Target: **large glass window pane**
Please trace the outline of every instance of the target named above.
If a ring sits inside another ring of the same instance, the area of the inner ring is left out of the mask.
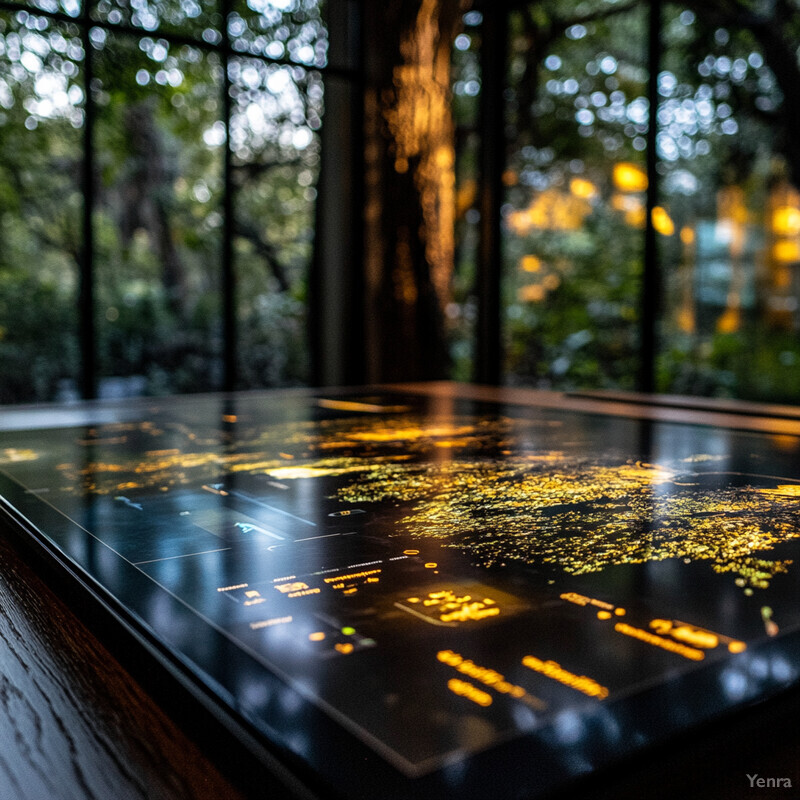
[[[223,225],[222,204],[226,126],[221,116],[222,70],[218,56],[191,47],[109,33],[92,29],[95,65],[97,192],[94,222],[98,340],[101,390],[106,393],[207,391],[221,386],[220,264]]]
[[[239,363],[238,372],[242,386],[284,385],[308,381],[307,284],[312,251],[317,178],[320,158],[318,132],[321,123],[323,90],[321,74],[300,67],[276,64],[248,58],[234,58],[230,65],[232,104],[230,133],[233,161],[235,259],[238,300]]]
[[[506,379],[510,382],[560,388],[634,387],[638,364],[638,310],[643,252],[646,178],[644,168],[648,110],[646,94],[646,8],[595,0],[591,2],[539,2],[511,16],[509,120],[512,133],[506,174],[504,297]]]
[[[40,401],[75,397],[78,362],[76,300],[78,275],[83,246],[81,235],[82,203],[81,190],[83,122],[82,49],[78,28],[22,12],[14,14],[0,13],[0,243],[0,402]]]
[[[108,23],[126,25],[152,32],[160,31],[192,35],[202,39],[210,44],[217,44],[221,42],[222,17],[219,11],[217,0],[97,0],[91,9],[92,19]],[[39,0],[49,2],[54,0]]]
[[[234,0],[232,12],[228,20],[228,33],[234,50],[243,53],[277,59],[283,59],[303,65],[320,67],[325,65],[327,56],[327,31],[322,19],[322,0]]]
[[[452,281],[452,301],[445,307],[445,331],[447,336],[450,361],[450,378],[466,381],[473,379],[474,348],[477,311],[476,288],[480,217],[478,191],[480,142],[479,121],[481,82],[480,65],[481,31],[482,13],[473,10],[465,13],[462,18],[463,28],[454,41],[451,76],[452,84],[452,107],[455,132],[456,173],[455,198],[455,260]]]
[[[82,0],[22,0],[23,3],[29,3],[33,8],[48,12],[66,14],[71,17],[79,17],[83,6]]]
[[[796,147],[797,87],[800,76],[795,55],[800,12],[793,12],[780,19],[754,13],[744,28],[734,6],[709,10],[701,4],[667,6],[665,13],[664,69],[659,77],[658,150],[664,213],[674,223],[660,239],[666,286],[658,380],[662,390],[794,401],[800,396],[800,345],[796,336],[800,323],[800,196],[795,188],[800,178],[800,152]],[[768,16],[771,4],[760,4]]]

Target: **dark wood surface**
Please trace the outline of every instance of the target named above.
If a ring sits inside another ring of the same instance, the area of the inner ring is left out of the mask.
[[[34,569],[29,556],[10,541],[8,525],[0,524],[0,800],[170,800],[182,798],[241,800],[242,794],[223,776],[199,748],[66,605]]]

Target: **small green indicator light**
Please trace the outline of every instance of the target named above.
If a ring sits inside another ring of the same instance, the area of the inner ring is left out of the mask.
[[[341,633],[347,636],[349,636],[355,634],[356,630],[352,627],[349,626],[342,628]]]

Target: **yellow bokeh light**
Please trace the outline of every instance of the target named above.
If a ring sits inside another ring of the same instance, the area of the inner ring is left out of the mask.
[[[774,210],[772,217],[772,231],[779,236],[796,236],[800,234],[800,209],[792,206],[780,206]]]
[[[462,215],[474,205],[477,197],[477,182],[473,179],[467,179],[458,188],[456,196],[457,214]]]
[[[729,308],[718,318],[716,326],[719,333],[734,333],[740,328],[741,322],[741,316],[738,308]]]
[[[655,206],[652,210],[652,222],[653,226],[657,232],[665,236],[670,236],[674,234],[675,230],[675,225],[668,213],[662,206]]]
[[[625,215],[625,221],[629,226],[640,229],[645,228],[646,212],[643,206],[641,208],[630,211]]]
[[[685,306],[678,310],[676,321],[678,329],[686,333],[691,333],[695,331],[696,322],[694,312]]]
[[[525,255],[520,260],[520,268],[524,271],[533,273],[540,271],[542,264],[541,260],[536,255]]]
[[[645,171],[633,163],[627,162],[622,162],[615,165],[613,171],[613,181],[616,188],[623,192],[644,192],[648,187],[648,179]]]
[[[546,292],[545,288],[539,284],[532,284],[521,287],[518,291],[518,297],[520,301],[527,302],[539,302],[544,299]]]
[[[599,192],[596,186],[591,181],[580,178],[573,178],[570,183],[570,190],[573,195],[580,198],[589,200],[598,196]]]
[[[449,169],[453,167],[455,159],[455,154],[452,147],[446,146],[440,146],[436,151],[434,155],[434,159],[437,166],[443,169]]]
[[[578,230],[592,210],[592,206],[586,198],[551,187],[535,195],[528,207],[511,213],[508,218],[508,226],[518,235],[525,235],[533,230],[569,231]]]
[[[774,270],[773,275],[773,286],[777,289],[789,289],[791,285],[792,277],[791,271],[787,266],[782,266]]]
[[[640,196],[632,195],[627,195],[619,193],[615,193],[611,198],[610,204],[612,208],[623,213],[625,222],[629,226],[639,229],[643,228],[646,220],[646,212],[644,203]]]
[[[690,226],[683,226],[680,231],[680,239],[683,244],[688,246],[694,243],[696,237],[695,230]]]
[[[773,246],[772,255],[774,260],[781,263],[792,263],[800,261],[800,242],[790,239],[778,240]]]

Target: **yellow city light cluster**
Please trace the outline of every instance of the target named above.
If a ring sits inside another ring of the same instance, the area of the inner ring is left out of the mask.
[[[310,466],[280,466],[274,467],[266,466],[263,470],[273,477],[279,480],[290,480],[314,478],[342,475],[351,472],[359,472],[373,468],[369,465],[359,464],[346,464],[335,466],[324,466],[320,465]]]
[[[476,602],[465,605],[460,608],[450,612],[441,614],[440,619],[444,622],[455,622],[478,621],[490,617],[496,616],[500,614],[500,609],[496,607],[486,608],[483,603]]]
[[[601,619],[611,619],[612,613],[617,616],[624,616],[626,612],[624,608],[614,606],[613,604],[573,592],[568,592],[560,594],[560,598],[577,605],[584,606],[590,605],[601,609],[597,616]]]
[[[457,622],[477,621],[500,615],[500,609],[491,598],[474,599],[469,595],[460,595],[449,589],[430,592],[424,600],[418,597],[407,598],[406,602],[413,604],[419,604],[437,612],[441,621],[446,623]]]
[[[699,661],[704,659],[705,655],[703,651],[682,644],[651,633],[643,629],[621,622],[615,625],[615,630],[618,632],[649,644],[677,654],[694,661]]]
[[[627,462],[617,465],[587,464],[580,459],[556,454],[539,464],[532,454],[517,454],[510,450],[504,462],[451,461],[424,468],[416,464],[395,465],[369,474],[363,481],[342,488],[337,496],[347,503],[394,499],[413,503],[411,511],[398,523],[411,535],[442,540],[443,545],[460,549],[485,567],[513,561],[556,564],[570,574],[594,572],[613,564],[640,563],[671,558],[707,561],[716,572],[738,574],[737,583],[749,590],[767,587],[771,578],[786,571],[788,562],[761,558],[757,551],[770,551],[781,542],[800,537],[786,502],[797,489],[783,485],[774,490],[742,486],[705,491],[691,488],[691,480],[661,465]]]
[[[299,581],[289,583],[279,584],[273,587],[283,594],[290,598],[302,597],[321,593],[320,587],[309,587],[307,583]]]
[[[309,588],[307,583],[300,581],[296,581],[297,582],[279,584],[274,587],[276,589],[280,592],[285,594]]]
[[[790,484],[786,485],[780,485],[774,488],[764,488],[757,490],[761,494],[772,497],[795,497],[800,498],[800,484]]]
[[[448,689],[455,694],[466,698],[483,707],[487,707],[492,704],[492,698],[488,693],[483,691],[466,681],[455,679],[450,679],[447,684]]]
[[[715,633],[683,624],[674,624],[672,620],[655,619],[650,622],[650,628],[660,635],[668,635],[679,641],[701,649],[713,649],[719,645],[719,638]]]
[[[321,592],[321,589],[317,587],[310,588],[302,589],[289,593],[286,597],[293,598],[300,597],[318,594]]]
[[[609,694],[609,690],[594,680],[584,675],[577,675],[563,668],[557,662],[550,660],[544,661],[528,654],[522,660],[523,665],[536,672],[557,681],[562,684],[591,697],[601,700],[606,698]]]
[[[376,569],[368,570],[341,575],[339,575],[332,577],[324,578],[325,583],[329,584],[334,583],[350,581],[368,577],[368,576],[377,575],[383,571],[379,568]]]
[[[722,644],[726,644],[729,651],[735,654],[747,650],[747,645],[742,641],[676,620],[655,619],[650,622],[650,627],[657,633],[661,635],[668,635],[675,639],[700,649],[713,649]]]
[[[661,648],[672,651],[692,660],[703,660],[702,650],[716,649],[721,643],[727,643],[729,651],[734,653],[743,652],[746,648],[745,643],[681,621],[657,618],[652,620],[649,626],[654,633],[623,623],[618,624],[614,629],[619,632]],[[597,617],[602,620],[608,620],[626,615],[626,610],[613,604],[573,592],[567,592],[560,595],[561,599],[583,607],[592,606],[600,608]]]
[[[498,692],[522,701],[538,710],[546,709],[546,703],[528,693],[524,688],[506,681],[504,676],[494,670],[476,665],[470,659],[464,659],[461,655],[450,650],[445,650],[437,653],[437,660],[455,669],[461,673]]]
[[[430,423],[413,414],[395,415],[405,407],[393,406],[383,409],[396,416],[378,416],[373,412],[361,418],[284,423],[251,430],[241,429],[241,440],[248,445],[233,451],[222,451],[218,432],[213,427],[197,435],[181,424],[171,423],[164,426],[173,437],[178,434],[186,441],[189,452],[174,447],[154,449],[135,460],[99,458],[89,463],[59,465],[58,469],[77,485],[66,491],[89,491],[99,494],[119,492],[121,486],[167,490],[173,486],[207,482],[208,487],[223,472],[266,473],[285,480],[342,475],[350,473],[391,470],[391,463],[413,459],[415,453],[425,452],[439,439],[448,440],[448,447],[462,447],[494,435],[506,424],[495,420],[488,424],[468,418],[449,418],[439,423]],[[156,439],[166,433],[150,422],[108,426],[92,431],[84,444],[111,452],[129,439],[129,434],[138,431]],[[402,445],[402,452],[375,453],[375,445]],[[199,442],[210,445],[208,450],[197,450]],[[323,452],[333,453],[333,457],[319,458]],[[288,466],[287,459],[297,462]],[[373,407],[365,404],[365,412]]]
[[[134,468],[135,473],[149,473],[173,470],[178,467],[188,469],[204,466],[210,463],[219,463],[219,454],[206,452],[198,453],[182,453],[175,451],[166,456],[158,455],[149,460],[143,461]],[[122,465],[119,469],[126,469]]]
[[[351,595],[358,592],[358,586],[355,584],[374,584],[380,582],[381,568],[367,570],[341,575],[336,575],[324,578],[324,582],[333,590],[341,591],[345,595]]]
[[[166,491],[174,485],[206,481],[207,491],[225,492],[214,483],[221,471],[275,472],[283,478],[341,475],[346,479],[334,496],[347,505],[387,501],[405,503],[410,510],[396,524],[399,532],[463,550],[477,565],[490,566],[514,562],[554,564],[570,574],[594,572],[611,565],[674,559],[708,562],[717,573],[731,573],[744,592],[767,588],[774,577],[786,572],[790,562],[770,559],[769,554],[778,544],[800,537],[792,506],[800,490],[794,483],[764,488],[741,486],[705,490],[691,487],[691,478],[663,466],[639,463],[589,463],[583,458],[550,451],[516,450],[528,437],[530,423],[495,417],[477,419],[445,415],[431,422],[410,413],[274,425],[254,432],[247,450],[222,453],[219,449],[181,454],[174,448],[153,449],[148,459],[127,462],[104,456],[86,465],[62,464],[58,469],[74,484],[64,491],[108,493],[139,487]],[[165,432],[148,423],[99,429],[90,435],[93,446],[114,450],[110,442],[135,430],[156,438]],[[504,459],[428,458],[439,442],[451,449],[473,448],[475,452],[504,453]],[[181,426],[168,424],[170,436],[188,436]],[[213,432],[202,434],[202,441],[214,441]],[[279,453],[296,457],[289,466]]]

